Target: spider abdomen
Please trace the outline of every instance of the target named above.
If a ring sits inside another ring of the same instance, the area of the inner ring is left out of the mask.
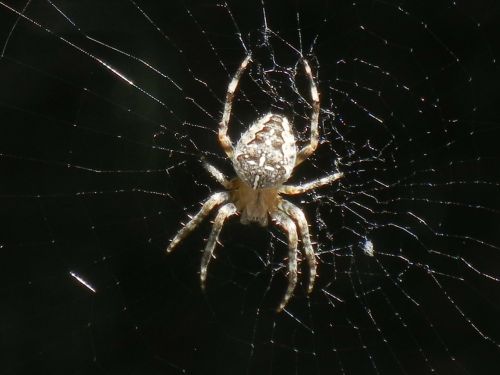
[[[243,133],[236,146],[234,155],[233,164],[238,177],[254,189],[260,189],[279,186],[289,178],[295,165],[297,151],[294,136],[290,125],[286,117],[270,113],[260,119],[250,127],[247,131]]]

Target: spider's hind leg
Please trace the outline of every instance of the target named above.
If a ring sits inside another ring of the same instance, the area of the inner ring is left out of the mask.
[[[235,94],[236,89],[238,85],[240,79],[247,67],[251,60],[251,55],[247,55],[234,75],[233,78],[229,84],[227,90],[226,97],[222,119],[219,125],[219,131],[218,133],[219,141],[223,149],[229,158],[232,159],[234,152],[233,146],[229,137],[227,134],[229,121],[231,113],[233,101]]]
[[[305,146],[298,152],[295,165],[299,165],[300,164],[311,155],[313,154],[317,147],[319,142],[319,133],[318,126],[320,110],[320,103],[318,90],[310,67],[308,62],[304,58],[303,62],[305,71],[310,81],[310,89],[312,101],[312,110],[310,128],[310,139],[309,143]]]

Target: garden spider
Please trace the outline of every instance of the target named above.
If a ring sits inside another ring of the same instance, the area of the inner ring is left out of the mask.
[[[284,185],[291,175],[294,168],[305,160],[316,150],[319,141],[318,122],[320,110],[319,95],[308,61],[302,60],[306,74],[309,78],[312,101],[312,109],[309,144],[298,151],[291,125],[285,116],[269,113],[258,120],[244,132],[234,148],[227,132],[235,91],[241,77],[251,60],[250,54],[243,61],[228,86],[222,119],[219,125],[218,139],[223,149],[232,163],[237,176],[229,181],[216,167],[204,162],[204,166],[208,171],[227,191],[213,193],[204,203],[200,211],[173,237],[166,251],[170,252],[216,207],[221,206],[218,210],[202,257],[200,276],[202,289],[204,289],[208,266],[224,222],[230,216],[240,213],[242,225],[254,222],[267,227],[269,217],[288,234],[288,286],[277,311],[280,311],[286,306],[294,291],[297,281],[297,266],[298,228],[309,268],[309,281],[308,292],[312,292],[316,275],[316,260],[308,229],[308,223],[302,210],[290,202],[282,199],[281,194],[290,195],[300,194],[331,183],[342,177],[343,173],[335,173],[313,181],[298,185]]]

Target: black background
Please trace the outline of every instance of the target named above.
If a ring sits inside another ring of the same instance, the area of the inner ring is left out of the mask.
[[[317,34],[319,38],[310,57],[319,82],[323,106],[335,112],[334,126],[323,123],[323,150],[294,176],[295,182],[334,171],[334,159],[344,158],[346,179],[340,187],[325,190],[338,204],[309,196],[302,201],[316,239],[326,250],[341,249],[335,272],[328,268],[333,256],[321,258],[319,285],[309,299],[300,287],[287,315],[273,312],[284,288],[284,273],[260,262],[272,253],[274,267],[287,254],[280,232],[228,222],[221,237],[220,255],[211,263],[207,294],[201,293],[198,282],[199,254],[211,225],[205,222],[168,258],[162,251],[181,224],[216,187],[198,163],[203,154],[230,175],[231,169],[217,143],[215,133],[226,86],[245,53],[228,12],[215,2],[137,2],[162,32],[153,29],[131,1],[54,2],[80,29],[76,29],[46,2],[32,1],[25,14],[51,31],[20,18],[4,5],[0,7],[0,40],[6,47],[0,59],[0,254],[0,374],[134,374],[347,373],[422,374],[432,372],[451,374],[490,374],[500,367],[499,284],[457,262],[422,254],[424,249],[467,258],[483,272],[499,277],[499,251],[486,243],[499,245],[498,140],[500,133],[498,106],[498,4],[484,1],[466,5],[444,1],[378,2],[265,2],[269,26],[298,49],[297,13],[306,52]],[[424,225],[414,226],[423,246],[387,225],[372,234],[376,248],[420,262],[404,275],[403,294],[393,281],[400,269],[382,256],[379,264],[360,254],[357,238],[348,229],[366,227],[341,206],[374,186],[366,183],[375,179],[394,182],[400,189],[370,191],[380,200],[417,195],[428,201],[409,200],[384,206],[399,215],[366,214],[369,222],[405,224],[402,212],[419,212],[439,233],[458,234],[459,238],[431,235]],[[262,47],[262,3],[253,1],[228,4],[244,40],[264,65],[271,53],[284,66],[293,66],[299,58],[279,39]],[[273,102],[304,125],[303,103],[284,90],[285,105],[247,84],[248,101],[235,116],[233,140],[244,125]],[[388,120],[378,130],[357,107],[339,92],[347,81],[378,88],[384,95],[380,101],[358,91],[361,104]],[[347,162],[363,159],[366,139],[380,149],[391,136],[395,138],[385,161],[375,161],[374,152],[367,152],[371,162],[354,165]],[[466,182],[447,190],[409,190],[407,183],[430,182],[444,187],[447,181]],[[357,58],[376,63],[391,75],[372,75],[361,65],[339,63]],[[123,81],[96,60],[107,61],[162,103]],[[138,57],[170,76],[182,90],[132,57]],[[332,307],[322,291],[337,293],[345,300]],[[98,290],[93,294],[69,274],[76,272]],[[88,39],[87,34],[134,56],[117,53]],[[433,279],[428,269],[460,277]],[[407,95],[399,96],[396,83],[412,87]],[[328,133],[326,129],[346,123],[346,129]],[[19,11],[24,2],[6,2]],[[408,294],[420,302],[418,308],[408,300]],[[450,118],[459,118],[460,127],[453,127]],[[463,204],[430,204],[430,200]],[[437,108],[419,98],[433,102],[439,97]],[[319,217],[329,229],[320,229]],[[398,4],[411,14],[405,17]]]

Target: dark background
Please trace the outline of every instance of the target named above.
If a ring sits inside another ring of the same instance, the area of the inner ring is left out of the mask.
[[[26,3],[10,1],[0,6],[0,246],[0,373],[5,374],[206,374],[272,373],[281,374],[366,373],[403,374],[490,374],[500,367],[499,286],[499,188],[498,37],[499,6],[492,0],[467,4],[438,1],[383,2],[361,1],[268,2],[264,4],[269,27],[280,34],[265,42],[262,2],[136,2],[161,31],[155,30],[132,1],[61,1],[54,3],[76,26],[47,2],[32,1],[23,13],[40,27],[7,8],[22,10]],[[298,22],[304,51],[316,72],[322,99],[322,144],[314,158],[294,174],[294,183],[335,171],[337,158],[346,177],[339,185],[292,201],[303,207],[322,253],[317,288],[308,299],[301,284],[287,314],[273,312],[285,287],[283,259],[286,255],[285,237],[275,228],[263,229],[230,221],[225,225],[216,259],[210,264],[207,294],[201,293],[198,278],[200,251],[211,227],[207,220],[169,257],[163,253],[167,242],[203,199],[218,188],[198,163],[202,155],[232,176],[232,169],[219,147],[215,133],[227,84],[246,52],[237,32],[255,56],[255,64],[244,79],[244,100],[236,105],[232,133],[233,141],[251,120],[271,107],[292,117],[302,141],[307,134],[307,84],[298,66],[297,83],[302,99],[290,87],[291,71],[300,60],[289,46],[300,49]],[[364,235],[375,243],[376,257],[368,258],[361,251]],[[277,96],[264,83],[261,72],[271,68]],[[106,62],[132,80],[137,87],[127,83],[98,62]],[[69,274],[75,271],[98,291],[93,294]],[[120,49],[120,53],[95,43],[86,35]],[[354,216],[353,201],[369,208]],[[384,118],[383,125],[366,115],[369,111]],[[138,58],[169,76],[160,76]],[[425,219],[425,224],[411,217],[410,212]],[[338,295],[342,303],[327,295]],[[397,227],[409,228],[411,235]]]

